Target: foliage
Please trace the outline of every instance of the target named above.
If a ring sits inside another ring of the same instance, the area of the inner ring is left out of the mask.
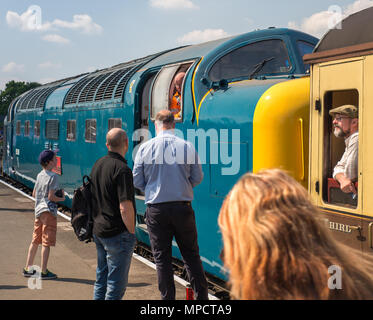
[[[6,85],[5,90],[0,90],[0,115],[6,115],[8,109],[10,104],[16,97],[29,90],[37,87],[41,85],[41,84],[34,82],[17,82],[13,80],[9,81]]]

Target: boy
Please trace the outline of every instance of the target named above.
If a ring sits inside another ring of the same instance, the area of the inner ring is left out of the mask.
[[[35,199],[35,217],[33,237],[28,252],[26,266],[23,270],[23,276],[28,277],[34,275],[36,271],[31,269],[39,244],[42,244],[41,259],[41,280],[54,279],[58,276],[47,269],[47,265],[50,251],[50,246],[55,246],[56,241],[57,221],[57,206],[55,202],[65,201],[65,196],[62,189],[62,197],[56,196],[55,192],[59,189],[58,176],[51,171],[56,165],[57,161],[55,153],[50,150],[43,150],[39,156],[39,162],[43,169],[38,175],[34,189],[32,194]]]

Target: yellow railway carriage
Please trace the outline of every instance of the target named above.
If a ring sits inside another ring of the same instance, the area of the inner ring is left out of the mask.
[[[373,7],[352,15],[343,20],[339,28],[330,30],[319,43],[312,54],[304,56],[304,62],[311,65],[310,124],[309,173],[308,186],[310,194],[315,203],[321,208],[323,219],[338,240],[361,251],[366,255],[373,255],[373,123]],[[357,191],[357,196],[350,193],[345,193],[340,190],[338,182],[332,178],[333,168],[341,157],[345,149],[344,139],[339,139],[334,136],[332,128],[332,118],[329,114],[329,110],[347,104],[353,104],[359,108],[359,139]]]

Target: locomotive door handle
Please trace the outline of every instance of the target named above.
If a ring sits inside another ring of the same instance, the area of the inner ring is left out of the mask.
[[[371,222],[368,227],[368,239],[370,248],[373,249],[373,242],[372,244],[373,236],[373,222]]]
[[[361,229],[361,227],[359,226],[350,226],[348,227],[352,230],[360,231]]]

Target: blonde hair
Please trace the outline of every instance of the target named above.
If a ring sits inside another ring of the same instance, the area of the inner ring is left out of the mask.
[[[318,210],[310,201],[306,190],[292,178],[281,170],[274,169],[263,171],[257,174],[245,174],[233,188],[225,200],[221,209],[218,221],[223,235],[224,247],[223,261],[230,273],[231,296],[238,299],[356,299],[373,298],[373,281],[369,274],[362,267],[358,267],[345,252],[340,245],[333,240],[328,230],[317,221]],[[342,289],[329,290],[328,279],[333,275],[328,273],[328,268],[333,265],[341,267],[342,271]]]

